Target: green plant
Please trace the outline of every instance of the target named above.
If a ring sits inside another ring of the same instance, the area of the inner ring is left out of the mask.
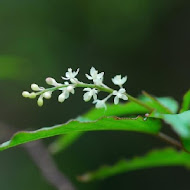
[[[173,98],[167,97],[157,98],[145,92],[138,98],[136,98],[127,93],[123,85],[127,81],[127,77],[115,76],[112,80],[115,85],[119,86],[119,90],[112,89],[103,83],[103,79],[104,73],[99,73],[93,66],[90,71],[90,75],[85,74],[88,79],[93,81],[93,84],[84,83],[78,80],[76,77],[79,71],[79,69],[74,73],[71,68],[66,72],[66,76],[61,78],[67,81],[63,83],[58,83],[55,79],[48,77],[46,80],[46,84],[54,86],[50,88],[39,87],[36,83],[31,85],[33,92],[24,91],[22,95],[27,98],[35,99],[39,95],[37,102],[40,107],[44,104],[44,99],[50,99],[54,91],[59,90],[61,93],[58,98],[58,102],[63,102],[70,97],[70,93],[74,94],[76,88],[84,88],[85,93],[83,97],[84,101],[89,101],[92,99],[96,107],[85,114],[64,124],[51,127],[47,127],[34,131],[28,131],[16,133],[10,140],[0,145],[0,150],[3,150],[28,142],[57,135],[65,135],[59,137],[56,141],[49,145],[49,149],[52,154],[62,151],[81,136],[85,131],[108,130],[118,130],[133,131],[141,133],[144,133],[158,137],[170,144],[174,148],[168,148],[160,150],[154,150],[142,157],[135,158],[129,161],[125,160],[120,161],[113,166],[102,167],[96,171],[87,173],[77,178],[82,181],[87,181],[104,178],[121,173],[144,168],[179,165],[189,167],[190,165],[190,120],[190,90],[185,94],[182,105],[178,113],[179,108],[178,104]],[[178,139],[175,139],[162,132],[162,127],[163,123],[168,124],[178,136]],[[101,92],[108,93],[105,99],[99,100],[97,94]],[[114,95],[114,104],[106,104],[106,101],[112,97]],[[119,104],[120,99],[128,102],[124,104]]]

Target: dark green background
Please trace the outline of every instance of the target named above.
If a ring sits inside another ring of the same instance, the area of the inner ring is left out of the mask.
[[[157,1],[147,0],[93,0],[56,0],[52,1],[42,0],[0,0],[0,7],[0,120],[14,126],[18,130],[22,129],[29,130],[62,123],[87,111],[92,105],[88,103],[83,103],[81,90],[63,104],[58,103],[55,94],[53,99],[45,102],[44,108],[37,108],[35,100],[22,99],[21,92],[29,89],[31,83],[36,83],[42,86],[45,85],[44,79],[49,75],[59,80],[70,66],[74,69],[81,68],[80,79],[85,80],[84,74],[89,72],[91,65],[101,71],[105,71],[105,83],[112,86],[110,78],[117,74],[128,75],[128,81],[126,85],[127,92],[135,96],[139,95],[142,89],[158,96],[172,96],[181,101],[183,93],[190,87],[190,6],[189,1],[181,0],[161,0]],[[103,181],[99,181],[87,184],[81,184],[76,181],[75,176],[84,172],[95,169],[103,164],[112,164],[122,158],[130,158],[136,155],[141,155],[150,149],[166,146],[155,138],[146,135],[124,132],[90,132],[81,137],[78,141],[64,152],[54,157],[60,169],[71,178],[77,187],[82,190],[103,190],[146,189],[155,190],[162,189],[185,190],[189,189],[190,172],[181,167],[159,168],[126,173]],[[41,176],[38,170],[25,151],[17,147],[0,153],[0,189],[5,190],[53,190]],[[55,138],[45,140],[46,144]]]

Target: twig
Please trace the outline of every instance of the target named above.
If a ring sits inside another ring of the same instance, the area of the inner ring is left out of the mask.
[[[74,187],[66,177],[59,171],[54,162],[47,149],[42,142],[43,141],[32,141],[34,142],[27,143],[22,146],[24,147],[40,170],[42,174],[48,182],[57,188],[57,190],[72,190],[76,189]]]
[[[161,132],[157,135],[161,140],[162,140],[168,143],[169,144],[173,145],[173,146],[183,150],[186,151],[183,147],[181,143],[175,139],[169,136],[168,136],[165,134]]]
[[[47,149],[44,145],[42,141],[38,140],[40,141],[35,141],[28,143],[22,145],[22,146],[29,154],[34,162],[40,170],[43,176],[49,184],[53,185],[57,190],[75,190],[75,188],[69,180],[60,172],[50,154]],[[2,141],[4,141],[8,139],[16,132],[15,128],[9,125],[0,122],[0,136]]]

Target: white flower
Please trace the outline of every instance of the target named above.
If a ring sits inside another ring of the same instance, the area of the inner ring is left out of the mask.
[[[67,77],[62,77],[62,79],[67,80],[69,80],[73,83],[77,83],[78,81],[78,79],[76,77],[79,72],[79,68],[78,67],[77,71],[73,71],[71,70],[73,69],[69,68],[65,75]]]
[[[102,100],[96,100],[92,102],[97,105],[94,106],[97,108],[105,108],[106,109],[107,108],[105,102],[107,101],[104,99]]]
[[[68,92],[74,94],[75,93],[74,86],[72,85],[70,85],[66,88]]]
[[[91,98],[93,97],[94,100],[97,100],[97,96],[98,90],[97,91],[94,87],[93,89],[89,88],[84,88],[83,91],[87,91],[83,96],[84,101],[87,101],[85,102],[90,101]]]
[[[89,80],[93,80],[94,84],[98,85],[102,85],[104,72],[102,72],[98,74],[98,72],[93,66],[90,70],[90,75],[86,74],[86,76]]]
[[[121,79],[121,75],[116,75],[113,79],[112,77],[112,82],[116,85],[120,86],[121,87],[127,80],[127,76],[126,76],[122,78]]]
[[[114,104],[118,104],[119,103],[119,99],[128,100],[128,98],[125,94],[126,90],[123,88],[122,88],[118,91],[114,90],[113,93],[114,96],[115,94],[114,103]]]
[[[69,87],[65,87],[62,91],[63,92],[59,95],[58,100],[58,101],[62,103],[63,102],[67,99],[69,98],[69,94],[70,92],[66,89]],[[73,92],[74,94],[74,89],[70,91],[72,91],[71,94]]]

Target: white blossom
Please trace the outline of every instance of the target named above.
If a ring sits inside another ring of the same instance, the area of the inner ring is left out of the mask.
[[[98,99],[92,102],[97,105],[94,106],[97,108],[105,108],[106,109],[107,108],[105,102],[107,101],[105,99],[101,100],[98,100]]]
[[[86,102],[89,101],[91,101],[89,100],[93,97],[94,100],[97,100],[97,96],[98,90],[94,88],[93,89],[89,88],[85,88],[82,90],[87,92],[83,95],[84,102],[85,100]]]
[[[67,88],[64,88],[61,94],[59,95],[58,100],[58,101],[62,103],[63,102],[67,99],[69,98],[69,90],[68,92]]]
[[[78,81],[79,80],[75,77],[77,76],[79,72],[79,68],[78,67],[77,71],[73,71],[71,70],[73,69],[69,68],[65,75],[67,77],[62,77],[62,79],[66,80],[70,80],[72,84],[73,83],[77,83]]]
[[[75,93],[74,86],[72,85],[70,85],[66,88],[68,92],[74,94]]]
[[[114,103],[114,104],[118,104],[119,103],[119,99],[128,100],[128,98],[125,93],[127,91],[123,88],[122,88],[118,91],[114,90],[113,93],[114,96],[115,94]]]
[[[73,94],[75,93],[75,88],[79,87],[80,88],[84,88],[83,90],[84,92],[83,99],[87,102],[93,99],[93,103],[94,103],[96,108],[105,108],[106,110],[106,101],[111,97],[114,95],[114,104],[118,104],[119,103],[119,99],[127,100],[128,98],[124,88],[122,86],[127,80],[127,76],[123,77],[120,76],[122,75],[117,75],[113,78],[112,79],[113,83],[119,86],[120,86],[120,90],[113,90],[107,86],[103,83],[104,73],[105,72],[100,72],[100,73],[93,67],[91,67],[90,71],[90,75],[86,74],[86,77],[90,80],[92,80],[94,84],[87,84],[79,81],[76,77],[79,72],[79,68],[75,71],[73,71],[70,67],[68,70],[65,74],[65,77],[62,77],[62,79],[67,80],[62,83],[58,83],[55,79],[50,77],[46,78],[46,83],[55,87],[51,88],[53,87],[48,88],[40,87],[39,85],[35,84],[31,84],[31,89],[34,91],[30,93],[30,92],[26,91],[22,92],[22,96],[26,98],[30,98],[31,99],[36,98],[36,96],[40,96],[39,97],[37,101],[38,106],[43,106],[44,102],[44,99],[49,99],[52,97],[52,93],[57,90],[62,92],[59,94],[58,99],[59,102],[63,102],[70,97],[70,93]],[[98,98],[97,96],[99,91],[108,92],[108,96],[105,98],[101,100],[97,99]]]
[[[121,87],[127,80],[127,76],[126,76],[122,78],[121,75],[116,75],[113,79],[112,77],[112,82],[116,85],[120,86]]]
[[[103,81],[104,72],[102,72],[98,74],[98,72],[93,66],[90,70],[90,75],[86,74],[86,76],[89,80],[93,80],[94,84],[98,85],[102,85]]]

